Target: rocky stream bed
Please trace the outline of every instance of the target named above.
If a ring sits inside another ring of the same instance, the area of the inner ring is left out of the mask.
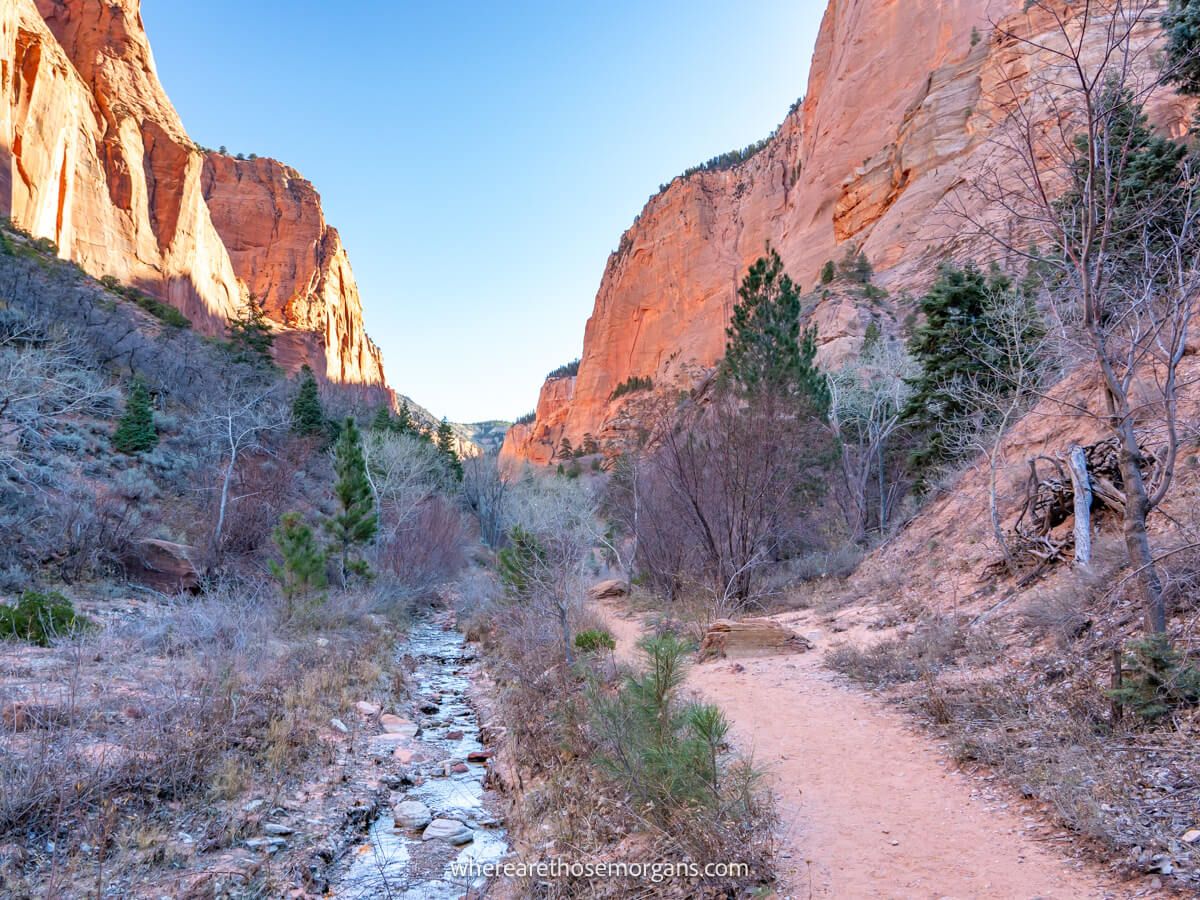
[[[394,779],[391,801],[371,824],[364,839],[348,853],[332,880],[334,897],[445,900],[481,895],[488,885],[482,876],[468,873],[472,863],[481,865],[501,859],[509,850],[501,820],[492,811],[498,804],[486,785],[490,752],[483,747],[479,718],[469,699],[471,650],[465,646],[464,637],[442,620],[416,623],[402,652],[411,659],[410,685],[417,714],[410,720],[384,714],[380,719],[384,732],[369,739],[374,754],[389,753],[403,763],[403,775]]]

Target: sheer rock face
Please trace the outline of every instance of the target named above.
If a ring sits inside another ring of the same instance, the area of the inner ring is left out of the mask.
[[[62,254],[95,276],[110,275],[173,303],[204,333],[219,334],[226,319],[244,307],[249,291],[273,297],[269,313],[295,358],[281,361],[298,366],[306,361],[331,380],[382,387],[384,380],[379,352],[363,333],[361,306],[348,261],[335,231],[325,226],[316,191],[286,167],[268,160],[242,164],[208,157],[193,144],[159,82],[137,0],[6,0],[0,7],[0,212],[37,237],[53,239]],[[225,182],[244,166],[255,176]],[[239,198],[238,183],[253,189]]]
[[[345,249],[336,230],[326,224],[317,190],[290,167],[271,159],[240,160],[213,152],[205,156],[201,185],[213,222],[239,275],[270,318],[292,328],[324,335],[328,379],[337,382],[380,384],[384,383],[381,354],[363,331],[361,300]]]
[[[537,424],[511,433],[503,452],[506,459],[538,462],[565,436],[576,444],[586,432],[602,436],[622,410],[608,400],[614,387],[631,376],[651,376],[659,390],[688,386],[723,355],[725,333],[742,276],[769,243],[779,251],[790,275],[808,289],[815,285],[824,262],[861,249],[876,269],[875,283],[896,297],[925,289],[942,259],[995,258],[995,247],[964,224],[962,209],[998,228],[1010,227],[1002,214],[964,187],[995,162],[996,145],[988,139],[1008,104],[1029,95],[1031,74],[1048,65],[1026,46],[996,34],[990,21],[1027,36],[1050,35],[1054,25],[1046,13],[1023,12],[1024,0],[830,0],[817,41],[806,98],[786,118],[765,149],[735,168],[677,178],[649,202],[609,259],[585,333],[584,350],[573,396],[561,408],[541,401]],[[809,313],[820,334],[819,364],[835,367],[858,351],[870,311],[868,301],[848,302],[843,292],[833,292]],[[1169,98],[1151,110],[1153,120],[1176,131],[1187,122],[1186,104]]]

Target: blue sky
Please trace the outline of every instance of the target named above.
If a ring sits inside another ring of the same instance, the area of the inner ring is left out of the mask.
[[[192,137],[203,145],[280,158],[302,172],[320,190],[328,220],[342,232],[365,301],[367,329],[382,347],[390,383],[436,413],[457,421],[513,417],[532,409],[545,372],[580,354],[584,326],[608,255],[657,186],[695,163],[768,135],[802,91],[825,0],[754,0],[748,4],[703,0],[444,3],[290,0],[143,0],[143,14],[162,80]]]

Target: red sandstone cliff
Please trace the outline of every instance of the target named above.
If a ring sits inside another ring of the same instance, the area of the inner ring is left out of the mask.
[[[987,139],[999,107],[1026,88],[1030,73],[1043,64],[1028,47],[1001,39],[989,23],[1003,19],[1005,28],[1035,37],[1053,27],[1047,16],[1024,12],[1022,0],[831,0],[820,28],[805,101],[786,118],[765,149],[735,168],[678,178],[650,200],[609,259],[586,330],[579,372],[570,398],[543,391],[536,424],[512,431],[502,452],[507,459],[543,462],[564,435],[576,445],[585,433],[612,438],[625,400],[609,401],[613,388],[631,376],[652,376],[657,387],[689,386],[722,356],[726,326],[742,275],[769,242],[779,251],[790,275],[812,287],[824,262],[861,248],[876,269],[876,282],[896,296],[925,287],[942,257],[969,257],[984,249],[967,236],[947,201],[995,152]],[[812,312],[821,340],[820,362],[834,365],[855,351],[865,330],[863,306],[836,291]],[[1183,103],[1169,103],[1155,110],[1156,121],[1176,127],[1187,120]]]
[[[202,332],[217,333],[253,292],[266,299],[268,315],[280,327],[281,362],[292,367],[307,362],[332,381],[378,387],[386,385],[379,351],[363,332],[361,303],[346,254],[336,231],[326,225],[316,191],[295,172],[271,160],[244,162],[204,154],[190,139],[159,82],[136,0],[5,0],[0,5],[0,212],[36,236],[54,240],[63,255],[94,275],[112,275],[167,300],[186,314]]]

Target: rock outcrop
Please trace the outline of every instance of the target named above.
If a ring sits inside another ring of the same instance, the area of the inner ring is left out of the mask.
[[[227,318],[245,307],[250,292],[265,298],[269,317],[280,326],[281,363],[293,368],[307,362],[333,382],[364,385],[379,393],[385,382],[379,351],[363,332],[361,303],[346,254],[336,232],[325,224],[316,190],[292,170],[272,160],[242,162],[204,152],[191,140],[159,82],[137,0],[8,0],[0,5],[0,213],[37,237],[55,241],[60,254],[96,276],[110,275],[172,303],[206,334],[220,333]]]
[[[1028,92],[1031,74],[1047,63],[1029,46],[1003,37],[990,23],[1035,38],[1054,29],[1050,16],[1017,0],[911,0],[830,0],[816,45],[807,92],[759,153],[731,168],[678,177],[649,201],[610,257],[586,328],[582,360],[569,397],[553,381],[543,390],[535,424],[511,430],[503,452],[507,459],[543,464],[564,436],[576,445],[585,433],[603,436],[628,400],[611,401],[613,389],[631,376],[651,377],[660,391],[691,387],[720,359],[739,281],[768,243],[779,251],[790,275],[807,287],[815,284],[824,262],[862,251],[876,270],[876,284],[895,297],[926,288],[939,260],[995,253],[969,232],[949,201],[977,204],[970,212],[1006,223],[978,197],[954,193],[990,164],[995,147],[987,140],[1004,104]],[[831,367],[853,354],[861,343],[866,302],[835,293],[820,295],[809,313],[820,334],[819,362]],[[1151,112],[1155,121],[1177,132],[1187,125],[1185,103],[1169,99]]]

